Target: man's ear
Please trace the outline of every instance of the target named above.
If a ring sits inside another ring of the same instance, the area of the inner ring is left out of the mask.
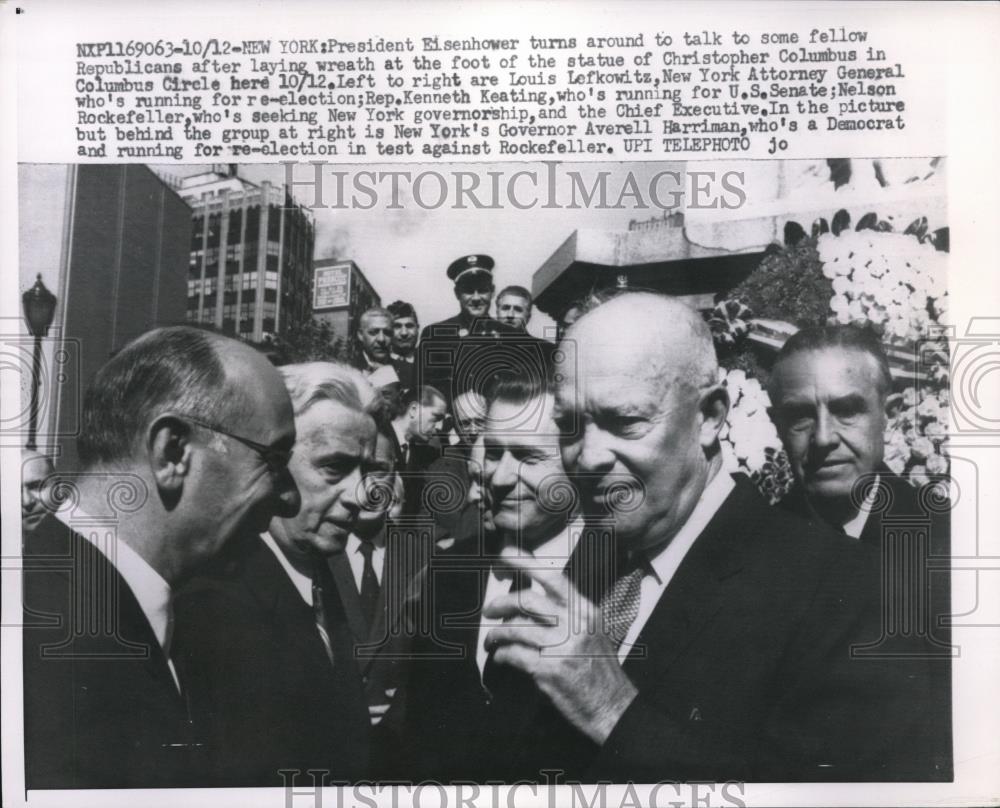
[[[727,389],[722,385],[717,384],[705,389],[700,392],[699,407],[702,419],[699,429],[699,442],[704,449],[708,449],[715,444],[727,418],[730,402]]]
[[[152,473],[160,490],[179,492],[183,485],[185,477],[190,473],[192,457],[191,431],[190,426],[181,419],[171,415],[162,415],[155,420],[149,429],[146,447]]]

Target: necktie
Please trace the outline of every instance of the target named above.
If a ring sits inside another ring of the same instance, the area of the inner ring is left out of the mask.
[[[644,564],[640,554],[636,554],[629,560],[624,562],[619,575],[600,603],[603,614],[606,633],[617,648],[622,644],[638,614],[641,588],[641,581],[645,571]]]
[[[409,446],[407,442],[401,443],[401,453],[402,465],[404,469],[408,467],[409,453]]]
[[[324,559],[318,559],[314,565],[312,580],[313,611],[317,629],[331,664],[335,664],[332,640],[332,627],[328,611],[334,592],[332,577]]]
[[[380,587],[377,575],[374,569],[372,558],[374,547],[371,541],[361,540],[359,549],[364,559],[360,591],[360,598],[361,608],[369,634],[375,621],[380,602]]]

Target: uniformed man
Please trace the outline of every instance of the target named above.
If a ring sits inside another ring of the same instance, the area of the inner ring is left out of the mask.
[[[487,255],[468,255],[454,261],[447,269],[447,275],[454,284],[454,292],[461,309],[457,315],[423,328],[418,350],[422,384],[432,385],[444,394],[449,406],[458,394],[466,390],[482,392],[488,379],[501,372],[544,377],[548,358],[534,346],[535,339],[513,327],[490,317],[489,312],[495,289],[493,278],[494,259]]]

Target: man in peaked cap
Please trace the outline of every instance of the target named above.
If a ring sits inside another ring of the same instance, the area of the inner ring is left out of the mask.
[[[487,379],[501,371],[512,372],[519,375],[541,375],[545,373],[546,358],[537,354],[520,331],[489,316],[490,307],[495,291],[493,277],[494,259],[487,255],[466,255],[452,262],[447,269],[448,278],[454,283],[454,293],[461,307],[457,315],[424,328],[419,343],[420,383],[434,386],[444,394],[449,405],[460,392],[467,390],[482,391]]]

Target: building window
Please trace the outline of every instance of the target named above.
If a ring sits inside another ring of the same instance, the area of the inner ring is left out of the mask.
[[[265,289],[277,289],[278,277],[278,273],[274,271],[265,271]]]
[[[267,237],[269,241],[278,242],[280,237],[281,217],[281,208],[275,205],[269,205],[268,218]]]
[[[242,215],[242,210],[236,209],[230,211],[229,216],[227,235],[227,241],[230,245],[241,241]]]
[[[256,245],[259,238],[260,228],[260,206],[253,205],[247,208],[246,213],[246,226],[244,242],[249,246],[251,244]]]
[[[218,247],[220,243],[221,225],[221,213],[213,213],[209,215],[208,220],[207,247]]]

